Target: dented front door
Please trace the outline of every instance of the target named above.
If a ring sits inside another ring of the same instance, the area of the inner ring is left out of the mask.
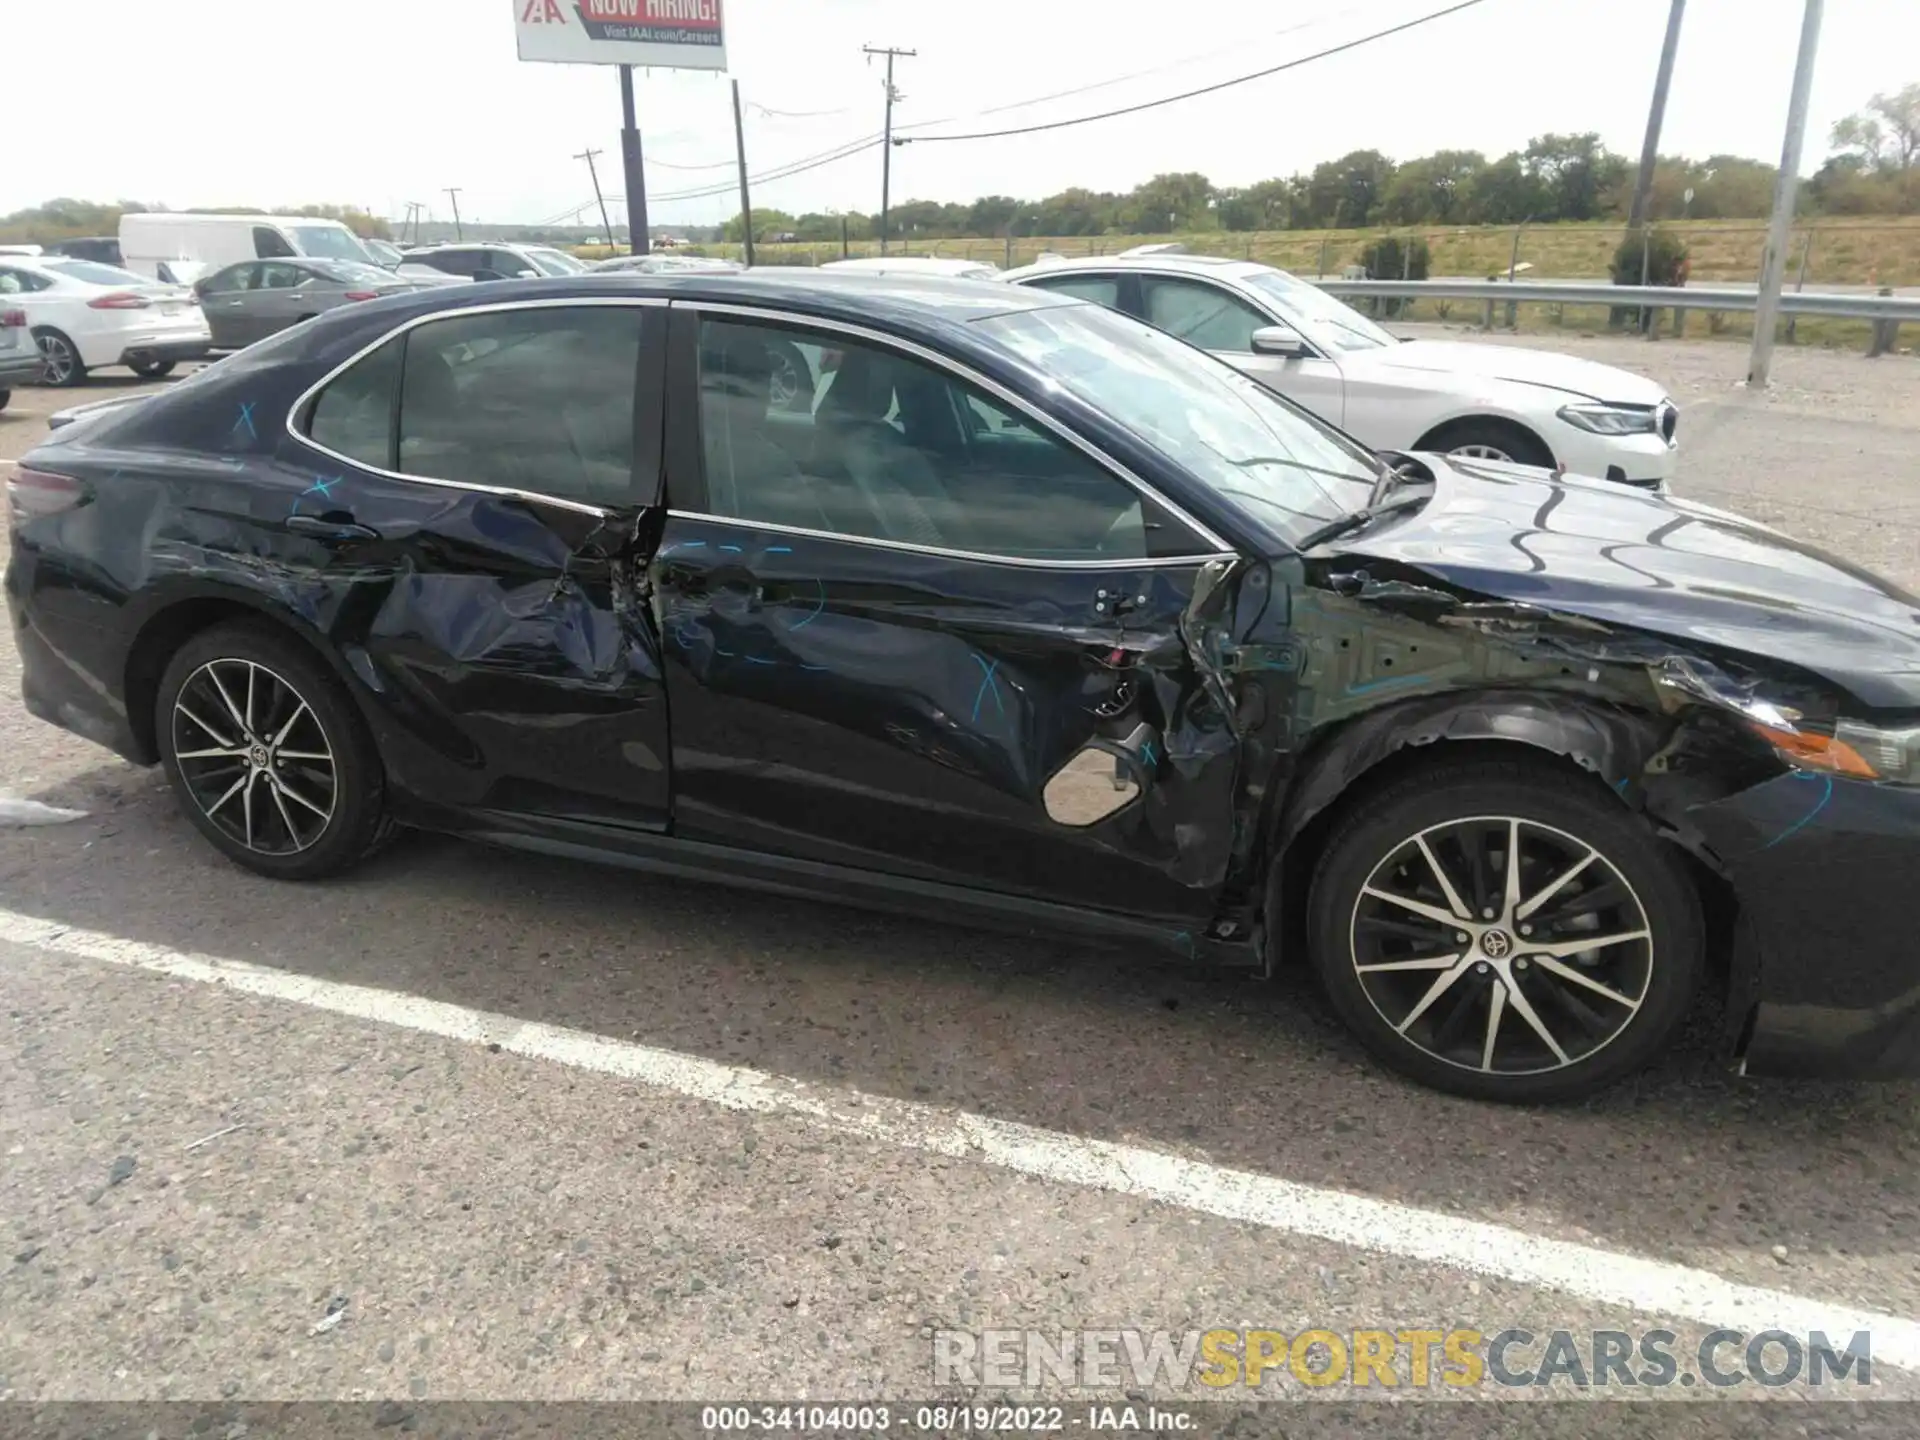
[[[1181,627],[1208,559],[1161,558],[1181,524],[1001,393],[849,326],[843,334],[709,320],[676,308],[667,411],[669,516],[649,573],[671,701],[675,834],[919,879],[1045,897],[1192,927],[1211,913],[1230,843],[1235,753],[1224,716],[1199,679]],[[761,353],[804,358],[820,398],[795,407],[770,387]]]

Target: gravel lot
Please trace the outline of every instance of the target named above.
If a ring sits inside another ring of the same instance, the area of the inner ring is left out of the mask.
[[[0,832],[0,1107],[0,1398],[61,1399],[926,1398],[932,1328],[1016,1327],[1645,1329],[1674,1314],[1409,1257],[1425,1211],[1704,1270],[1727,1280],[1896,1317],[1920,1316],[1920,1091],[1738,1082],[1694,1051],[1585,1108],[1543,1114],[1491,1109],[1414,1090],[1368,1064],[1304,985],[1167,969],[1122,954],[867,915],[413,836],[352,878],[307,888],[256,880],[217,860],[177,814],[161,780],[24,715],[11,642],[0,642],[0,790],[89,812],[76,823]],[[1720,344],[1590,340],[1561,347],[1656,375],[1683,405],[1681,493],[1753,515],[1920,587],[1920,360],[1783,351],[1770,394],[1740,388],[1745,350]],[[784,1109],[736,1110],[566,1058],[585,1041],[535,1054],[530,1022],[801,1081],[819,1104],[982,1116],[1395,1203],[1408,1232],[1373,1250],[1098,1184],[1087,1185]],[[501,1030],[452,1039],[390,1007],[372,1018],[140,968],[182,951],[486,1013]],[[0,416],[0,458],[21,455],[69,395],[23,390]],[[121,964],[22,939],[21,916],[128,941]],[[1559,1409],[1542,1433],[1597,1434],[1593,1422]],[[1880,1366],[1875,1394],[1914,1395],[1911,1378]],[[1723,1433],[1697,1405],[1673,1433]],[[337,1296],[346,1319],[312,1334]],[[1319,1393],[1275,1377],[1271,1394]]]

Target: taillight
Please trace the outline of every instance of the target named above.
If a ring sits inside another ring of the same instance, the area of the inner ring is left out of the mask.
[[[349,301],[365,301],[379,298],[380,291],[346,291],[344,298]]]
[[[0,327],[13,327],[26,328],[29,323],[27,315],[23,310],[15,309],[0,311]]]
[[[88,302],[89,308],[105,310],[126,310],[148,308],[152,302],[145,296],[129,292],[117,292],[92,299]]]
[[[7,482],[8,500],[13,513],[24,518],[35,518],[55,514],[73,508],[85,497],[81,483],[73,478],[47,472],[17,467]]]

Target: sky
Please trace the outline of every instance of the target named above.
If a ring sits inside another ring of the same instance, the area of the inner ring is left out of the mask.
[[[593,220],[593,189],[579,153],[593,147],[608,194],[620,195],[620,87],[614,67],[519,62],[509,0],[0,0],[7,110],[59,122],[18,131],[0,170],[0,214],[61,196],[185,206],[350,203],[396,218],[410,200],[450,219],[446,187],[458,187],[463,218],[491,223]],[[670,197],[733,182],[730,78],[740,82],[750,172],[764,172],[878,133],[884,99],[879,69],[862,45],[914,48],[896,71],[900,133],[928,136],[1067,118],[1155,98],[1296,58],[1443,7],[1437,0],[724,0],[728,75],[652,70],[635,77],[653,224],[710,222],[737,212],[737,196]],[[893,199],[966,200],[989,192],[1033,199],[1072,186],[1126,191],[1158,171],[1199,170],[1222,186],[1293,173],[1360,147],[1402,157],[1453,147],[1503,154],[1538,133],[1597,131],[1614,150],[1639,155],[1669,0],[1485,0],[1475,8],[1297,70],[1140,115],[1018,138],[895,147]],[[1661,151],[1779,159],[1804,0],[1689,0]],[[1820,164],[1831,124],[1877,93],[1920,80],[1920,5],[1910,0],[1827,0],[1803,171]],[[796,212],[878,208],[880,149],[753,188],[753,204]]]

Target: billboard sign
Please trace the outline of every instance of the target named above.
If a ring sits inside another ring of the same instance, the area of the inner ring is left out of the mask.
[[[618,64],[665,68],[725,70],[725,54],[720,0],[514,0],[519,58],[523,61]]]

